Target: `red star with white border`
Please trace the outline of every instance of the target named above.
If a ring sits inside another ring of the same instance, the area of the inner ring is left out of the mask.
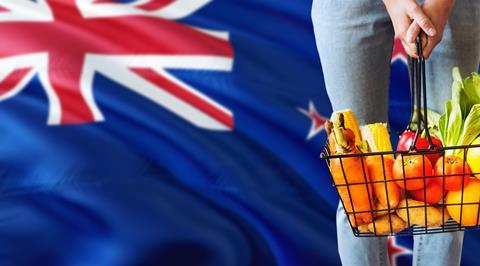
[[[399,38],[395,38],[394,43],[394,47],[393,47],[391,63],[396,62],[394,61],[400,60],[406,64],[407,64],[407,55],[404,49],[401,41]]]
[[[309,117],[312,121],[311,127],[307,136],[307,140],[311,139],[324,130],[324,125],[327,118],[324,117],[319,114],[315,107],[313,102],[311,100],[309,103],[308,110],[302,109],[303,108],[298,108],[298,110],[306,116]]]
[[[396,260],[397,257],[404,255],[408,255],[413,254],[411,250],[400,245],[396,243],[396,238],[389,235],[388,240],[388,248],[389,262],[391,266],[395,266],[397,265]]]

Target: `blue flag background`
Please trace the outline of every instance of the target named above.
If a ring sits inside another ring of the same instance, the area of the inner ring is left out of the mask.
[[[320,133],[310,140],[306,139],[312,121],[297,109],[307,109],[311,101],[322,116],[329,117],[331,109],[324,87],[320,62],[316,51],[310,16],[311,0],[294,1],[256,0],[232,1],[219,0],[211,3],[182,22],[192,25],[229,32],[235,54],[233,72],[185,71],[171,70],[172,74],[230,108],[235,116],[235,129],[230,132],[207,131],[194,126],[100,74],[94,78],[95,96],[106,118],[104,123],[53,127],[44,125],[48,110],[47,98],[37,76],[20,95],[0,104],[0,265],[39,264],[56,265],[340,265],[336,242],[335,215],[338,199],[324,163],[319,156],[325,140],[325,132]],[[409,110],[407,69],[403,62],[397,60],[392,66],[391,106],[405,111],[390,114],[390,122],[394,133],[402,130],[407,123]],[[477,265],[476,251],[480,246],[480,234],[470,231],[464,240],[463,265]],[[397,238],[397,243],[409,248],[413,245],[410,237]],[[410,265],[411,255],[398,256],[399,265]]]

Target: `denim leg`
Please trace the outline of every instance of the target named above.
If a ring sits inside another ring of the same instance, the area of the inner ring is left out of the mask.
[[[452,82],[451,73],[451,69],[455,66],[459,66],[463,77],[472,72],[477,71],[480,60],[480,1],[470,0],[457,0],[447,25],[442,42],[436,47],[426,65],[429,106],[443,113],[445,101],[451,97],[451,86]],[[460,265],[463,239],[463,232],[427,235],[414,236],[414,254],[413,263],[418,266],[427,265]]]
[[[323,74],[328,95],[334,110],[340,110],[348,108],[353,110],[361,124],[377,122],[386,122],[388,117],[388,104],[390,65],[394,34],[393,27],[382,0],[344,0],[340,1],[328,0],[313,0],[312,17],[317,47],[323,68]]]
[[[341,1],[329,0],[313,0],[312,17],[317,47],[320,57],[327,91],[334,110],[352,108],[361,124],[376,122],[386,122],[388,115],[388,101],[390,65],[394,34],[392,24],[381,0],[345,0]],[[358,238],[354,236],[342,206],[340,205],[337,212],[337,233],[339,254],[343,265],[388,265],[387,244],[387,238],[383,237],[375,238]]]
[[[463,232],[454,232],[452,233],[445,233],[425,235],[418,235],[414,236],[413,261],[413,266],[451,266],[460,265],[462,250],[462,246],[464,234]]]
[[[480,59],[480,1],[476,0],[457,0],[444,32],[443,39],[433,51],[430,58],[426,62],[426,69],[428,96],[428,105],[433,109],[443,113],[446,101],[451,98],[452,72],[452,67],[459,66],[463,77],[478,70]]]
[[[353,235],[351,227],[343,207],[340,202],[337,212],[337,235],[338,247],[342,265],[347,266],[361,266],[363,265],[368,266],[372,265],[379,266],[388,266],[387,237],[356,237]]]

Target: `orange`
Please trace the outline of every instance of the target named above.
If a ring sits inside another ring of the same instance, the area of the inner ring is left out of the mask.
[[[462,190],[456,191],[449,191],[447,194],[445,203],[450,204],[459,204],[457,205],[447,205],[448,212],[454,220],[460,223],[460,215],[462,219],[461,224],[464,226],[473,226],[477,225],[477,220],[480,221],[479,209],[480,199],[480,181],[473,179],[463,188],[463,203],[476,203],[474,204],[464,204],[461,209],[462,195]]]

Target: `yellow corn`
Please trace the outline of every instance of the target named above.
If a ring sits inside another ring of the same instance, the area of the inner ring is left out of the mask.
[[[344,110],[335,112],[332,116],[333,117],[340,114],[343,114],[345,128],[352,130],[355,136],[355,144],[360,147],[362,144],[362,140],[358,123],[353,111],[349,109]]]
[[[383,123],[376,123],[374,124],[370,124],[361,127],[361,132],[362,136],[367,142],[370,148],[370,151],[375,152],[388,152],[393,150],[392,145],[390,140],[390,136],[387,128],[387,124]],[[393,159],[393,154],[392,157]]]

